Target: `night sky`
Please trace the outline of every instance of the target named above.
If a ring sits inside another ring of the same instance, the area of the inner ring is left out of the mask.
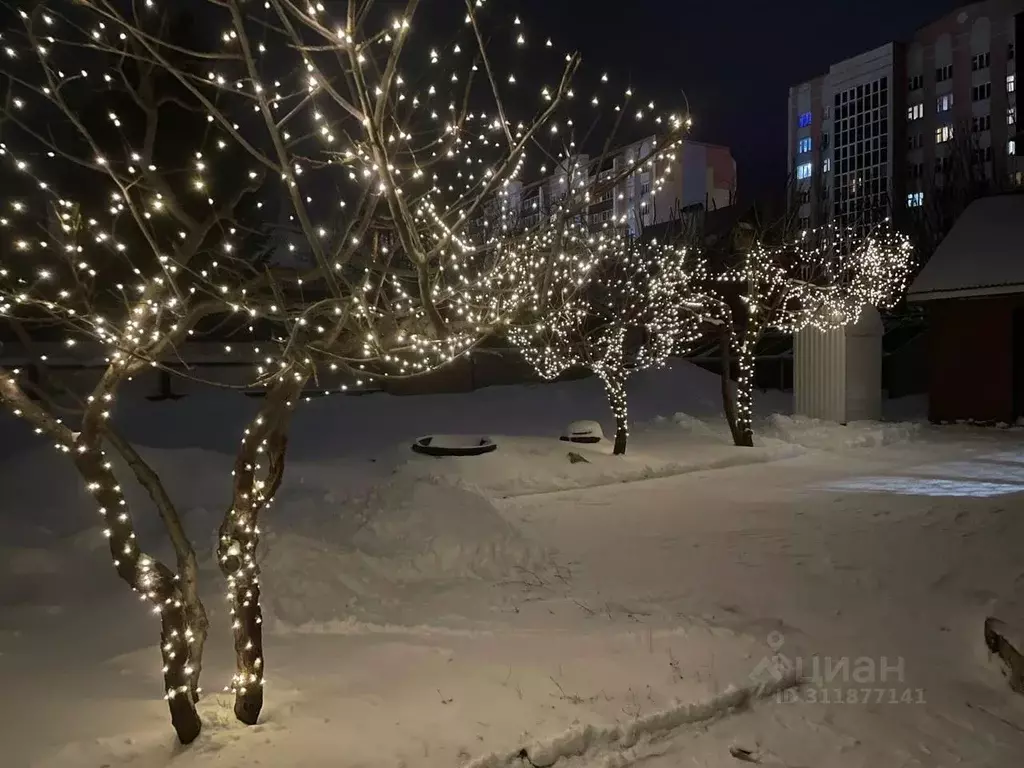
[[[695,119],[695,139],[730,145],[738,163],[741,198],[746,199],[784,185],[786,176],[787,98],[789,86],[825,72],[830,64],[892,40],[908,39],[917,28],[964,3],[953,0],[786,0],[630,0],[616,4],[592,0],[522,0],[531,9],[524,16],[566,42],[576,41],[585,63],[632,75],[634,82],[653,90],[661,99],[680,98],[684,88]]]
[[[740,197],[747,200],[783,187],[786,179],[787,97],[789,86],[825,72],[830,64],[890,41],[907,39],[919,27],[968,2],[961,0],[692,0],[516,0],[491,0],[499,9],[521,13],[528,30],[554,39],[583,53],[585,71],[607,71],[631,78],[640,96],[656,98],[661,105],[682,104],[684,91],[694,119],[694,139],[730,145],[739,167]],[[446,27],[448,20],[459,26],[464,0],[429,0],[421,3],[418,25]],[[405,0],[386,0],[380,5],[395,9],[405,7]],[[0,1],[0,19],[14,8]]]

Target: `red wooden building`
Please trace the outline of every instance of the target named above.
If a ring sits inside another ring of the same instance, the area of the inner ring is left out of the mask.
[[[991,423],[1013,423],[1024,416],[1024,194],[1016,193],[984,198],[971,203],[910,287],[907,300],[923,304],[928,315],[929,419],[934,422],[969,420]]]

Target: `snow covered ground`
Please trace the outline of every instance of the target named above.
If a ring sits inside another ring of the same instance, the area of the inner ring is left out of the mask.
[[[212,692],[202,703],[206,730],[195,745],[175,748],[160,690],[155,624],[113,574],[79,482],[63,459],[16,424],[0,423],[0,676],[8,694],[0,729],[4,765],[65,768],[199,766],[487,766],[568,765],[734,766],[744,761],[787,766],[1017,766],[1024,746],[1024,699],[1011,693],[981,644],[985,615],[1019,621],[1024,605],[1024,567],[1019,556],[1024,460],[1021,431],[931,427],[906,423],[830,425],[785,415],[789,398],[774,392],[761,397],[758,447],[734,449],[718,413],[718,378],[684,364],[637,378],[630,390],[634,428],[627,457],[612,457],[607,446],[569,446],[556,438],[571,420],[597,418],[612,432],[597,381],[491,389],[460,396],[331,398],[308,403],[296,414],[287,478],[267,522],[263,561],[267,626],[268,693],[262,724],[249,730],[234,723],[227,698]],[[211,553],[215,523],[228,497],[231,453],[254,401],[220,394],[168,403],[124,403],[117,418],[165,479],[203,553],[211,621],[204,685],[214,691],[230,678],[230,644]],[[499,449],[481,457],[437,459],[411,453],[412,439],[431,432],[487,435]],[[773,681],[792,668],[832,676],[708,721],[705,717],[739,703],[733,689]],[[143,544],[160,552],[158,523],[138,492],[130,492]]]

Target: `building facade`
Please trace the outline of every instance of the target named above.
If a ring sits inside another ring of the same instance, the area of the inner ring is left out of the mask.
[[[899,219],[907,209],[924,205],[929,191],[946,184],[956,169],[967,167],[987,180],[1024,185],[1024,153],[1016,154],[1020,130],[1016,102],[1016,41],[1024,38],[1024,0],[986,0],[967,4],[918,30],[910,41],[893,42],[832,65],[826,74],[790,88],[788,108],[788,154],[799,220],[804,227],[834,223],[864,232],[889,215]]]
[[[600,168],[586,154],[573,158],[542,179],[532,182],[514,182],[507,185],[500,198],[487,211],[487,216],[494,216],[500,204],[503,214],[519,221],[526,228],[535,227],[559,200],[588,189],[592,191],[585,215],[590,227],[621,226],[636,234],[644,227],[666,222],[679,217],[681,211],[694,209],[715,210],[734,204],[736,198],[737,180],[736,164],[728,147],[686,140],[670,154],[666,153],[626,174],[627,169],[656,150],[652,139],[645,139],[622,148],[603,161]],[[613,179],[619,180],[611,186],[603,183]],[[654,182],[658,178],[664,179],[660,186]]]

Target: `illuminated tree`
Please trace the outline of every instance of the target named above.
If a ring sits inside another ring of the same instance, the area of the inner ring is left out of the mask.
[[[707,318],[720,329],[724,366],[735,357],[738,368],[735,396],[729,386],[723,386],[724,407],[735,444],[741,446],[753,446],[753,399],[757,345],[765,330],[771,328],[790,334],[811,327],[826,331],[855,323],[866,305],[884,309],[901,296],[910,273],[913,251],[909,238],[883,227],[866,236],[829,227],[802,231],[782,237],[776,245],[742,236],[729,245],[731,252],[706,284],[708,289]]]
[[[201,727],[195,710],[207,616],[198,595],[197,559],[169,495],[154,472],[108,419],[124,383],[174,354],[197,322],[227,308],[202,287],[214,271],[229,273],[228,265],[219,266],[247,200],[256,190],[263,175],[241,176],[231,167],[238,159],[225,152],[218,166],[224,185],[217,199],[196,194],[210,174],[205,151],[214,147],[215,137],[200,114],[183,103],[173,78],[137,54],[137,40],[126,39],[108,48],[89,42],[110,35],[110,30],[73,28],[71,41],[57,39],[64,18],[38,3],[31,14],[21,10],[22,29],[5,36],[3,135],[4,241],[0,285],[0,309],[29,352],[38,344],[61,343],[65,355],[82,360],[105,359],[105,367],[84,393],[46,375],[45,366],[36,365],[37,383],[28,369],[0,370],[0,401],[69,455],[100,510],[116,572],[160,614],[164,685],[174,727],[183,743],[193,740]],[[121,485],[135,477],[154,500],[177,559],[173,567],[150,555],[141,544]],[[146,29],[175,45],[181,40],[182,19],[152,16]],[[59,7],[75,14],[75,22],[90,21],[84,9]],[[229,272],[241,286],[245,280],[232,265]]]
[[[691,292],[693,265],[686,249],[634,240],[613,229],[598,236],[577,235],[577,243],[595,254],[581,286],[549,303],[530,325],[510,328],[510,339],[541,376],[551,380],[572,367],[586,368],[601,378],[615,421],[614,455],[626,453],[628,434],[627,380],[634,371],[663,366],[671,354],[684,354],[701,335],[703,298]]]
[[[219,528],[218,561],[227,586],[236,649],[235,712],[240,721],[255,724],[262,706],[265,666],[258,562],[259,520],[283,480],[289,417],[310,388],[337,392],[379,377],[419,376],[460,356],[543,297],[567,295],[587,271],[588,261],[563,259],[563,244],[574,214],[569,210],[536,226],[527,258],[520,239],[489,226],[473,229],[514,181],[573,163],[573,126],[587,124],[610,144],[633,94],[603,96],[609,77],[594,83],[595,96],[574,101],[579,59],[546,41],[533,47],[519,18],[493,17],[494,33],[481,28],[482,0],[466,3],[461,33],[437,47],[413,34],[414,21],[436,21],[413,0],[396,16],[371,0],[352,0],[334,15],[318,2],[198,0],[185,11],[161,11],[154,0],[50,0],[20,11],[20,28],[5,35],[2,167],[6,197],[0,295],[7,320],[40,345],[56,332],[59,343],[105,365],[80,407],[64,415],[49,398],[35,399],[29,370],[0,370],[0,400],[70,456],[104,516],[116,572],[161,615],[165,689],[178,739],[187,744],[200,733],[196,704],[203,637],[192,546],[176,541],[176,569],[143,551],[122,489],[122,468],[103,451],[120,454],[165,512],[174,511],[154,474],[108,424],[125,381],[188,356],[183,342],[193,335],[252,341],[257,326],[272,329],[251,379],[266,389],[259,413],[246,428],[235,460],[231,501]],[[687,125],[648,106],[630,113],[671,146]],[[525,90],[508,55],[524,50],[550,81]],[[164,521],[173,541],[177,515]]]

